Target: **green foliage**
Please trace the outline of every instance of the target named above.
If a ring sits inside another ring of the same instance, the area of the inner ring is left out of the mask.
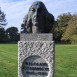
[[[1,11],[1,7],[0,10],[0,41],[1,43],[6,42],[10,41],[8,40],[12,41],[16,41],[16,43],[19,39],[19,35],[18,30],[16,27],[12,27],[8,28],[5,32],[5,29],[4,28],[7,23],[5,18],[6,14],[5,16],[4,12]]]
[[[17,42],[20,38],[20,34],[18,33],[18,29],[15,27],[11,27],[7,29],[6,28],[6,32],[4,28],[0,28],[0,43],[11,42]]]
[[[1,11],[1,7],[0,9],[0,43],[5,42],[7,42],[9,40],[5,30],[4,27],[7,23],[5,18],[6,14],[5,16],[4,12]]]
[[[77,42],[77,14],[73,14],[73,15],[69,13],[65,13],[63,14],[58,16],[57,20],[55,21],[53,30],[54,38],[55,42],[65,42],[68,43],[66,42],[72,43],[73,42]]]
[[[0,43],[5,42],[9,41],[8,40],[8,37],[4,29],[5,28],[0,28]]]
[[[1,11],[1,7],[0,9],[0,28],[3,28],[7,23],[5,18],[6,14],[5,16],[4,12]]]
[[[6,33],[7,33],[10,40],[11,41],[18,41],[19,40],[19,36],[18,29],[17,27],[8,27],[10,28],[6,29]]]
[[[54,32],[54,37],[55,41],[61,41],[62,36],[63,34],[66,30],[66,28],[68,25],[69,20],[73,19],[72,18],[72,15],[69,13],[63,13],[63,14],[58,16],[57,20],[55,22],[54,26],[54,30],[53,34]]]
[[[71,38],[72,42],[77,42],[77,34],[73,34],[75,35],[71,35],[73,36]]]
[[[72,19],[68,22],[68,25],[66,31],[63,35],[62,39],[60,39],[66,41],[69,40],[72,42],[72,41],[77,42],[77,15],[74,15]]]

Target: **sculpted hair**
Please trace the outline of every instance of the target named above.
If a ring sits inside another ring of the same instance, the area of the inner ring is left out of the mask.
[[[43,25],[41,26],[44,26],[44,32],[42,33],[49,33],[53,26],[54,20],[54,16],[53,15],[49,13],[44,4],[40,1],[38,1],[39,5],[42,7],[43,11],[43,17],[44,21],[43,19]],[[32,17],[30,13],[30,9],[31,10],[33,6],[36,6],[34,5],[38,2],[37,1],[35,2],[30,6],[29,11],[27,15],[25,15],[23,22],[23,23],[25,27],[26,33],[31,33],[32,31],[32,25],[33,25],[32,21]]]

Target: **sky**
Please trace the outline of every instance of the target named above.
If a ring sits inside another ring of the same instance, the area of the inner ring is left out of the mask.
[[[6,27],[5,26],[6,30],[8,27],[14,26],[18,28],[20,32],[21,28],[21,24],[23,23],[23,19],[24,17],[28,12],[30,5],[35,1],[37,1],[37,0],[0,0],[0,6],[2,11],[6,14],[6,18],[8,23]],[[71,12],[70,13],[72,14],[77,13],[77,0],[39,0],[38,1],[42,1],[45,5],[47,9],[50,13],[54,15],[55,21],[57,19],[58,15],[65,13]]]

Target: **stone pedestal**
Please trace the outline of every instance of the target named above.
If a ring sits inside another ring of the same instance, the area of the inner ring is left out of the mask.
[[[52,34],[21,34],[20,37],[20,41],[18,43],[18,77],[54,77],[54,48],[55,48],[53,39],[52,38]]]

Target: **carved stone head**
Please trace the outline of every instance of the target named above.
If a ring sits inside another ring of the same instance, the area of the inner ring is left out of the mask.
[[[28,14],[24,17],[24,19],[23,23],[24,21],[23,25],[24,23],[25,32],[28,33],[49,33],[53,26],[54,19],[53,15],[48,12],[44,4],[42,3],[44,2],[38,1],[35,2],[30,6]]]

